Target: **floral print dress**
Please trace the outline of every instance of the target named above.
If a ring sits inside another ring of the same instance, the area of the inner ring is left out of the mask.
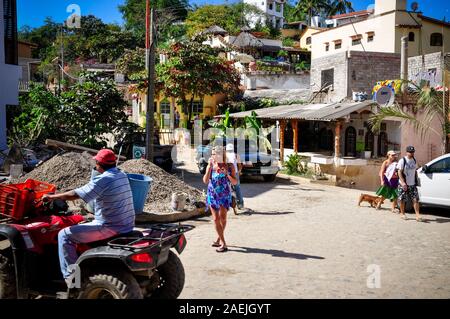
[[[226,175],[222,173],[218,173],[216,170],[212,170],[211,177],[208,185],[207,196],[207,205],[215,210],[219,210],[221,206],[228,210],[231,206],[232,202],[232,195],[231,191],[230,182]]]

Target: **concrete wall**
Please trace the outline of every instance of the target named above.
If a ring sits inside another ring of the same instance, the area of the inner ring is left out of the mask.
[[[421,136],[419,132],[416,132],[412,126],[403,122],[402,127],[402,133],[401,146],[402,156],[406,155],[405,154],[405,150],[407,146],[411,145],[415,146],[416,150],[415,157],[419,166],[423,165],[435,158],[442,155],[442,129],[439,120],[435,119],[431,125],[431,129],[428,130],[425,136]],[[423,114],[416,114],[416,116],[419,120],[423,119]]]
[[[273,89],[310,89],[310,74],[243,74],[243,84],[247,85],[248,81],[256,81],[256,88]]]
[[[324,103],[332,102],[336,102],[341,100],[347,96],[348,88],[348,73],[347,52],[341,52],[325,57],[317,58],[312,60],[311,67],[311,88],[313,92],[318,91],[321,87],[321,75],[323,70],[334,69],[334,85],[333,89],[329,92],[324,101],[320,101]]]

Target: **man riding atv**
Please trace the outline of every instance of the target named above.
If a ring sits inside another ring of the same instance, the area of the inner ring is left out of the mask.
[[[100,174],[92,179],[89,183],[84,186],[74,190],[60,194],[47,194],[43,196],[43,202],[50,202],[56,200],[74,200],[81,199],[87,203],[94,203],[95,215],[95,220],[88,223],[76,225],[62,229],[58,234],[58,242],[60,266],[63,276],[70,289],[73,278],[73,274],[69,268],[70,265],[74,265],[79,257],[77,253],[77,244],[89,243],[107,239],[122,234],[130,233],[133,229],[135,225],[135,214],[131,189],[127,175],[116,168],[116,164],[117,158],[114,152],[108,149],[102,149],[94,158],[96,161],[96,169]]]

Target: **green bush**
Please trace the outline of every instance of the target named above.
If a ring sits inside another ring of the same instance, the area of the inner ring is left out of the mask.
[[[286,47],[293,47],[294,43],[295,43],[294,39],[290,38],[283,38],[282,43],[283,46]]]
[[[284,162],[283,166],[286,170],[287,175],[306,175],[308,172],[307,161],[307,157],[301,156],[297,154],[299,153],[295,153],[288,156],[288,160]]]

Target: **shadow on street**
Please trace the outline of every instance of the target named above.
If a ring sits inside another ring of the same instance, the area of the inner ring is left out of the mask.
[[[272,211],[264,212],[260,211],[256,211],[249,209],[244,210],[246,211],[240,212],[239,211],[238,215],[246,216],[257,215],[268,215],[266,216],[273,215],[281,215],[294,214],[295,212],[290,211],[284,212]]]
[[[253,254],[265,254],[273,256],[273,257],[288,258],[303,260],[310,259],[317,259],[321,260],[325,259],[324,257],[309,255],[295,253],[291,253],[280,250],[270,249],[266,249],[246,247],[234,246],[228,246],[229,251],[234,252]]]

